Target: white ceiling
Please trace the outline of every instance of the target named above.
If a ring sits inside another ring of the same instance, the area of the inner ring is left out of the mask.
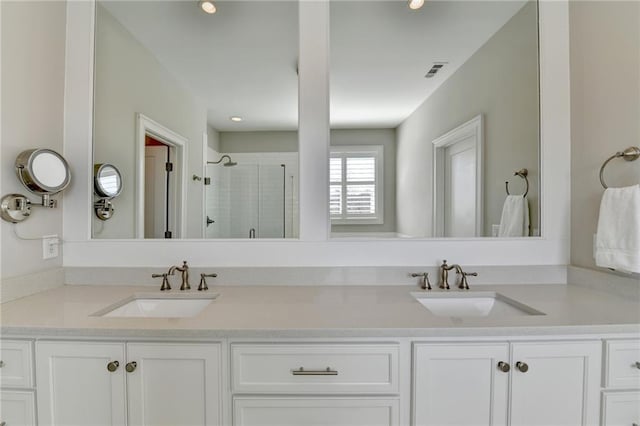
[[[101,1],[111,14],[154,54],[160,63],[207,106],[209,124],[220,131],[292,130],[297,128],[298,4],[294,1],[216,1],[218,12],[209,16],[200,11],[196,0],[147,1]],[[419,11],[410,11],[403,0],[388,1],[333,1],[331,7],[331,123],[334,128],[393,128],[399,124],[524,5],[526,1],[428,1]],[[434,78],[425,80],[424,75],[437,60],[450,63]],[[246,120],[238,124],[228,120],[233,115],[241,115]]]

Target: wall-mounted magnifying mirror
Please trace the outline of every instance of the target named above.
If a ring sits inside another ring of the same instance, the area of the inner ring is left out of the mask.
[[[43,196],[43,205],[47,196],[53,195],[61,191],[67,187],[70,182],[70,173],[68,164],[62,156],[53,150],[47,149],[32,149],[21,152],[16,159],[15,163],[17,175],[24,186],[33,193]],[[56,203],[52,200],[46,200],[49,203]]]
[[[98,164],[94,165],[94,189],[95,193],[100,199],[94,203],[94,209],[97,217],[102,220],[107,220],[111,218],[114,212],[113,206],[110,200],[118,196],[122,190],[122,178],[118,169],[111,164]]]
[[[65,189],[70,183],[71,175],[68,163],[59,153],[49,149],[30,149],[20,153],[15,162],[16,171],[19,181],[31,192],[41,196],[40,206],[52,208],[57,207],[57,201],[49,197]],[[5,220],[15,223],[21,222],[30,216],[31,202],[27,197],[21,194],[8,194],[1,199],[1,217]]]

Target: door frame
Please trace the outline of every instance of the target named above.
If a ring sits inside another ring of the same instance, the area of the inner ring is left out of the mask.
[[[476,153],[476,203],[475,237],[482,237],[483,219],[483,156],[484,134],[484,120],[481,113],[473,118],[432,141],[433,149],[433,204],[433,224],[434,236],[440,238],[444,238],[444,218],[445,198],[443,182],[445,181],[445,152],[446,148],[470,137],[474,138]]]
[[[186,236],[186,181],[187,171],[186,164],[188,140],[180,135],[163,126],[141,113],[136,113],[136,176],[135,195],[136,199],[135,208],[135,230],[136,238],[144,238],[144,220],[145,190],[144,186],[145,176],[145,167],[144,163],[145,153],[145,136],[149,134],[175,149],[175,159],[174,164],[180,169],[176,174],[175,200],[177,205],[175,210],[176,222],[175,238],[182,238]]]

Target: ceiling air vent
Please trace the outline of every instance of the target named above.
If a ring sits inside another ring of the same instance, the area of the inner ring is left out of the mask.
[[[435,76],[437,72],[441,70],[447,63],[448,62],[434,62],[433,66],[432,67],[427,73],[424,78],[431,78]]]

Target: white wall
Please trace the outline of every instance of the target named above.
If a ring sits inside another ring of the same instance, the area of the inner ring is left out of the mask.
[[[332,232],[344,232],[348,233],[357,232],[385,232],[394,233],[396,229],[396,133],[395,129],[332,129],[330,134],[331,136],[330,146],[358,145],[382,145],[384,148],[384,181],[383,185],[384,203],[384,223],[380,225],[331,225]]]
[[[17,180],[13,165],[16,157],[21,151],[31,148],[49,148],[63,154],[63,124],[66,3],[62,1],[1,1],[0,5],[1,21],[1,56],[2,68],[1,83],[2,87],[1,104],[1,137],[2,143],[0,152],[1,194],[15,192],[27,195],[34,201],[38,198],[26,190]],[[63,257],[42,261],[42,240],[26,241],[18,239],[13,232],[14,225],[1,220],[2,267],[1,276],[3,283],[9,278],[60,268]],[[22,236],[33,237],[52,234],[62,235],[62,222],[64,195],[58,195],[59,206],[56,210],[33,207],[31,217],[15,227]],[[73,185],[65,191],[74,190]]]
[[[596,231],[600,200],[603,192],[598,176],[601,165],[609,156],[632,145],[640,147],[640,1],[575,1],[570,3],[572,156],[571,221],[571,264],[594,269],[593,250],[593,235]],[[640,160],[630,163],[619,159],[610,162],[606,170],[606,179],[610,186],[623,186],[640,183]]]
[[[485,130],[484,161],[484,236],[491,236],[491,224],[499,224],[504,200],[506,195],[504,181],[509,180],[512,193],[522,191],[524,186],[519,178],[513,176],[513,172],[522,168],[529,169],[530,188],[528,197],[531,210],[531,229],[539,229],[539,178],[538,79],[537,12],[535,2],[530,2],[520,11],[464,64],[406,120],[397,128],[397,231],[402,234],[425,237],[433,236],[432,223],[432,141],[481,113],[484,118]]]
[[[250,131],[244,132],[240,131],[238,132],[220,132],[220,152],[231,153],[279,152],[298,152],[298,133],[295,131]]]
[[[116,210],[114,216],[106,223],[93,218],[94,237],[99,238],[134,238],[136,160],[135,137],[136,113],[141,113],[188,140],[187,175],[187,237],[197,238],[202,235],[203,190],[200,183],[190,180],[192,174],[203,176],[203,133],[207,131],[206,110],[157,60],[146,48],[142,45],[104,8],[98,4],[97,11],[95,97],[94,142],[94,161],[112,163],[121,171],[123,178],[123,190],[120,196],[113,201]]]

